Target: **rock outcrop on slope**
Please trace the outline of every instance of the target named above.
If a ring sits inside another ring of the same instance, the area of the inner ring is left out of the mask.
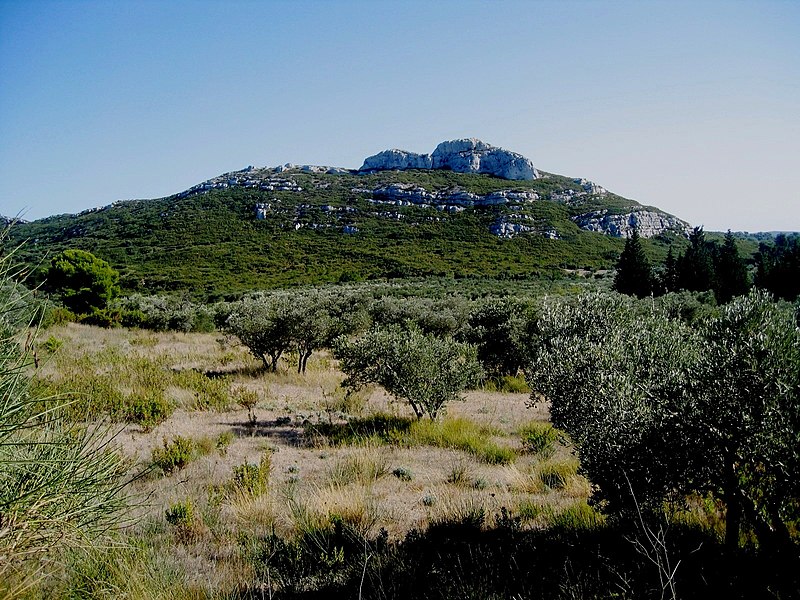
[[[426,154],[420,154],[397,149],[392,149],[383,151],[375,155],[366,158],[360,170],[365,171],[396,170],[419,169],[432,169],[432,159],[430,155]]]
[[[532,180],[539,176],[531,160],[520,154],[496,147],[474,138],[441,142],[431,155],[418,154],[401,150],[387,150],[366,158],[359,172],[371,172],[385,170],[426,169],[444,169],[462,173],[488,174],[510,180]]]
[[[640,236],[644,238],[649,238],[657,236],[667,231],[680,232],[688,235],[690,228],[689,224],[673,216],[663,213],[642,209],[620,214],[612,214],[607,210],[594,211],[572,217],[572,219],[581,229],[598,232],[617,237],[626,237],[632,234],[633,230],[637,229]]]

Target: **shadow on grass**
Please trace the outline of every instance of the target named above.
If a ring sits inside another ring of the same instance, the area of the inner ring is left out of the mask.
[[[672,598],[655,564],[636,550],[633,541],[636,531],[612,525],[578,529],[558,527],[537,531],[520,531],[519,521],[505,514],[488,530],[476,519],[433,526],[424,532],[412,531],[401,542],[389,543],[384,532],[365,540],[339,524],[289,542],[274,536],[250,540],[246,560],[252,565],[260,583],[232,597],[259,598],[267,592],[274,598],[341,598],[433,600],[456,598],[480,599],[619,598]],[[800,580],[796,556],[765,556],[751,549],[728,554],[717,539],[697,529],[674,526],[665,539],[672,566],[678,565],[674,578],[675,598],[797,598]]]
[[[305,435],[309,444],[313,445],[322,440],[329,444],[334,446],[356,444],[368,441],[378,441],[382,443],[393,443],[399,441],[405,433],[407,433],[416,419],[383,414],[379,414],[368,417],[352,419],[342,423],[309,423],[305,425]]]

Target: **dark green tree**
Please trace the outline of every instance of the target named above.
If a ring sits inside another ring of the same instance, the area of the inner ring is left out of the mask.
[[[668,253],[665,262],[662,277],[662,283],[663,291],[667,293],[677,291],[678,289],[678,278],[677,263],[672,246],[669,246]]]
[[[795,234],[790,236],[780,234],[776,236],[774,244],[761,243],[756,258],[755,286],[765,289],[782,299],[793,300],[800,296],[800,236]]]
[[[458,335],[458,339],[476,346],[478,358],[488,377],[499,378],[505,375],[516,375],[523,362],[523,338],[531,307],[522,299],[506,298],[499,299],[493,298],[480,302],[469,315],[467,322]]]
[[[677,262],[678,282],[679,289],[685,289],[691,291],[704,291],[714,289],[714,278],[713,245],[706,241],[704,232],[702,227],[695,227],[689,237],[690,245],[683,255],[679,257]]]
[[[60,294],[63,304],[77,314],[88,314],[105,309],[110,301],[119,294],[119,274],[105,261],[86,251],[75,249],[68,249],[53,258],[47,276],[47,288]]]
[[[746,294],[749,288],[748,273],[744,261],[739,254],[735,238],[729,229],[725,236],[723,245],[716,254],[715,267],[715,286],[714,290],[716,298],[718,304],[725,304],[735,297]]]
[[[652,290],[652,273],[650,263],[644,251],[637,229],[635,228],[626,241],[623,251],[617,263],[613,287],[618,292],[639,297],[644,297],[650,294]]]

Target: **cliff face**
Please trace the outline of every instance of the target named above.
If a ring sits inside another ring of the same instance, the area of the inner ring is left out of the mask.
[[[621,214],[611,214],[606,210],[594,211],[572,217],[572,219],[581,229],[598,232],[617,237],[628,237],[636,228],[641,237],[646,238],[654,237],[668,231],[678,232],[688,235],[690,228],[689,224],[673,216],[649,210],[643,209]]]
[[[372,172],[386,170],[427,169],[438,169],[449,170],[460,173],[487,174],[510,180],[533,180],[539,176],[532,162],[520,154],[502,149],[473,138],[441,142],[431,154],[419,154],[397,149],[387,150],[366,158],[359,172]]]

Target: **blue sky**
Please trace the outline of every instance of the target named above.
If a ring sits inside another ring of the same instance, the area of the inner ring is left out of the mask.
[[[525,155],[544,171],[589,178],[617,193],[665,210],[709,230],[800,230],[800,194],[796,176],[800,162],[800,3],[792,1],[730,2],[563,1],[559,2],[218,1],[72,1],[0,0],[0,213],[35,218],[108,204],[119,199],[162,197],[218,174],[244,167],[298,163],[359,167],[365,156],[393,147],[428,153],[442,140],[473,136]]]

